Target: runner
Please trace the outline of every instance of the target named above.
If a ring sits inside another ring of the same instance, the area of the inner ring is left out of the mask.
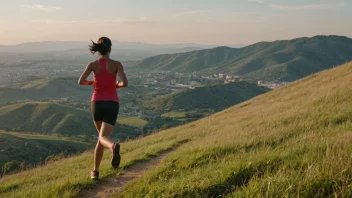
[[[111,141],[110,136],[116,122],[119,109],[119,99],[117,89],[127,87],[128,81],[121,62],[110,59],[110,55],[112,43],[110,39],[106,37],[100,37],[98,43],[92,42],[92,44],[88,47],[92,54],[99,53],[100,57],[99,59],[89,63],[79,79],[79,85],[94,85],[94,90],[91,101],[91,109],[93,120],[99,134],[98,141],[95,148],[94,157],[94,167],[91,173],[91,179],[99,179],[99,168],[103,155],[104,147],[111,149],[112,155],[111,164],[114,169],[118,168],[121,159],[120,154],[120,145]],[[92,71],[94,74],[94,80],[90,81],[86,80]],[[116,76],[119,75],[121,82],[116,82]]]

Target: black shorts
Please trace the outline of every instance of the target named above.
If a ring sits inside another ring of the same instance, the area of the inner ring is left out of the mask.
[[[97,122],[100,121],[113,125],[115,125],[117,118],[119,110],[119,104],[118,102],[110,101],[93,101],[95,102],[91,102],[91,109],[93,120]]]

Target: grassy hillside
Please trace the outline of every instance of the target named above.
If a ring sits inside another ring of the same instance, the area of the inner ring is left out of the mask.
[[[119,117],[118,119],[118,123],[124,125],[126,125],[136,127],[143,127],[148,124],[148,121],[142,119],[138,117]]]
[[[28,102],[0,107],[0,125],[1,129],[5,129],[9,130],[34,132],[45,133],[59,134],[70,135],[87,135],[96,133],[93,124],[91,117],[89,112],[79,110],[71,107],[60,105],[54,103],[40,102]]]
[[[89,148],[94,147],[92,143],[87,143],[72,139],[53,136],[39,135],[0,131],[0,169],[7,162],[14,160],[18,162],[23,162],[27,165],[34,165],[45,161],[48,156],[52,156],[60,154],[62,151],[65,155],[74,154],[85,151]]]
[[[186,117],[186,112],[167,112],[169,113],[165,113],[161,115],[161,117],[170,118],[178,119],[182,119]]]
[[[144,108],[149,109],[161,111],[172,111],[183,110],[187,111],[202,110],[212,110],[217,111],[222,110],[229,107],[264,93],[269,90],[250,83],[242,81],[243,82],[238,82],[226,84],[220,84],[198,88],[192,90],[188,90],[177,93],[159,97],[155,99],[143,102],[142,105]]]
[[[347,62],[352,60],[352,39],[346,37],[332,36],[318,36],[311,38],[300,38],[292,40],[269,42],[263,42],[240,48],[219,47],[217,48],[177,54],[160,55],[148,58],[135,65],[135,69],[142,70],[162,70],[182,72],[191,72],[198,71],[213,73],[224,73],[240,75],[250,79],[275,80],[293,81],[312,74]]]
[[[57,99],[66,98],[75,99],[79,99],[89,101],[91,97],[93,90],[93,86],[79,86],[77,83],[78,77],[54,77],[52,78],[48,78],[35,80],[22,83],[0,86],[0,102],[5,101],[28,100],[36,100]],[[132,85],[126,88],[119,90],[119,94],[123,102],[125,98],[128,94],[142,91]]]
[[[46,134],[61,134],[66,136],[89,135],[97,135],[96,129],[93,123],[90,112],[76,109],[71,107],[48,102],[26,102],[28,103],[23,103],[1,106],[0,109],[0,129],[9,131],[32,132]],[[117,125],[114,129],[113,136],[119,139],[123,140],[127,138],[134,138],[140,136],[141,132],[127,125]]]
[[[150,170],[141,178],[128,185],[120,197],[277,197],[352,197],[352,146],[352,100],[352,62],[343,66],[322,72],[240,104],[209,117],[187,125],[153,134],[144,138],[122,143],[122,162],[120,170],[139,160],[145,160],[161,151],[181,145],[176,151],[172,153],[155,169]],[[96,184],[87,178],[92,165],[92,152],[25,172],[0,179],[0,197],[75,197],[85,188]],[[117,174],[109,168],[109,156],[105,156],[102,165],[102,178]]]
[[[0,101],[26,100],[38,100],[47,99],[68,97],[75,98],[82,98],[88,100],[92,93],[92,87],[85,87],[77,85],[77,79],[72,77],[60,77],[58,78],[54,78],[42,79],[16,84],[0,87]]]

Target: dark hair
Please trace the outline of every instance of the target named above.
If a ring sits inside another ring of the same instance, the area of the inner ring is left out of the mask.
[[[92,54],[96,54],[94,53],[99,52],[100,55],[106,55],[111,49],[112,43],[110,39],[106,37],[101,37],[96,44],[94,41],[90,41],[93,43],[90,45],[89,44],[89,49]]]

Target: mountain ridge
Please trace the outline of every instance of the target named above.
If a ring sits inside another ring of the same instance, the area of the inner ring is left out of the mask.
[[[52,52],[59,51],[66,51],[76,49],[87,49],[91,41],[40,41],[36,42],[28,42],[12,45],[0,45],[0,51],[3,52],[46,52],[50,51]],[[172,50],[170,49],[178,50],[189,47],[192,48],[202,48],[200,49],[211,48],[217,45],[211,45],[191,43],[181,43],[159,44],[155,44],[139,42],[127,42],[112,40],[113,45],[113,49],[137,50],[156,50],[165,49]]]
[[[137,70],[160,71],[195,72],[202,72],[211,74],[216,73],[225,73],[235,75],[240,75],[251,80],[286,81],[293,81],[334,66],[342,64],[352,60],[352,39],[344,36],[316,36],[311,38],[305,37],[289,40],[280,40],[272,42],[261,42],[241,48],[219,47],[197,51],[172,54],[167,54],[155,56],[142,60],[131,68]]]

